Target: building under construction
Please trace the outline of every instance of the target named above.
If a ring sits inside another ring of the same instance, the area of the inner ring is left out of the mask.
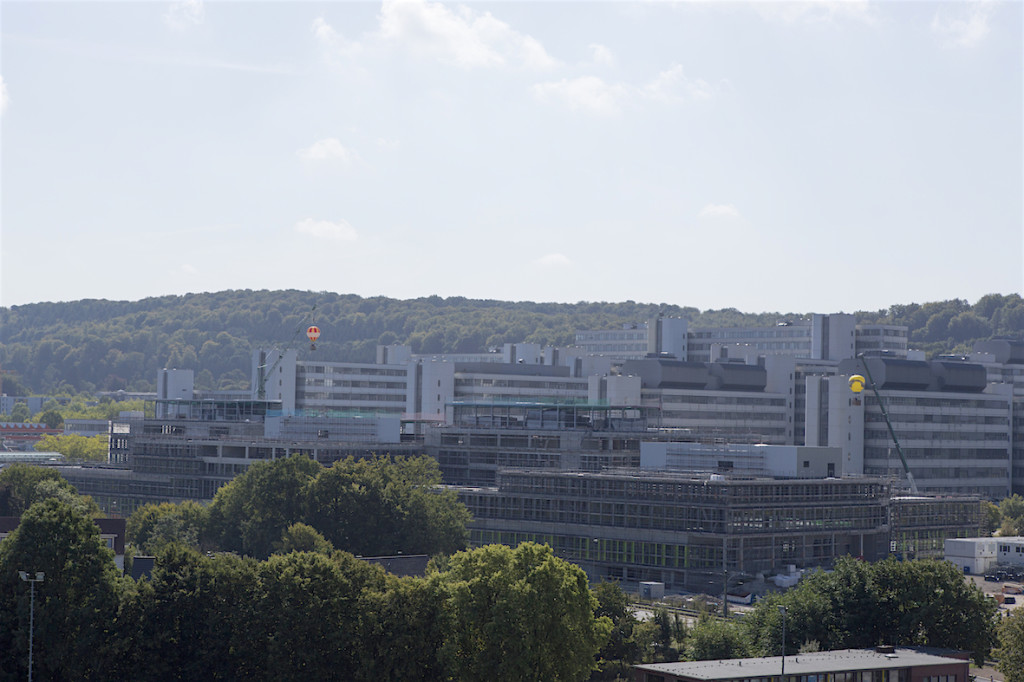
[[[978,498],[893,498],[891,482],[873,477],[806,479],[746,478],[721,475],[631,471],[581,472],[499,470],[496,488],[459,488],[460,497],[472,511],[471,539],[474,544],[500,543],[513,545],[526,540],[550,544],[559,556],[582,565],[594,580],[613,579],[634,585],[645,580],[665,583],[666,588],[719,592],[725,580],[739,581],[792,567],[830,567],[837,558],[848,555],[872,561],[894,554],[899,547],[913,545],[915,557],[942,557],[942,542],[933,547],[931,538],[976,536],[981,516]]]
[[[100,467],[62,467],[61,472],[82,494],[91,495],[104,510],[127,515],[143,504],[192,500],[211,500],[218,489],[255,463],[303,454],[325,465],[350,457],[366,457],[374,455],[420,455],[423,449],[421,444],[401,442],[400,421],[396,416],[335,412],[310,415],[299,413],[283,414],[279,403],[255,400],[157,400],[157,418],[131,419],[111,443],[111,465]]]

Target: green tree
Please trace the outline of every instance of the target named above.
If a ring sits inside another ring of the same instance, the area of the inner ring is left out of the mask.
[[[74,489],[64,481],[58,481],[51,479],[45,479],[36,484],[35,489],[34,503],[49,499],[57,499],[83,514],[93,518],[100,516],[102,513],[97,503],[90,497],[77,494]]]
[[[923,560],[904,562],[889,559],[872,564],[875,599],[890,629],[887,641],[897,644],[917,645],[971,651],[976,664],[982,665],[996,642],[996,621],[997,607],[994,601],[987,598],[975,584],[964,579],[963,574],[951,563],[935,560]]]
[[[48,409],[37,416],[36,421],[44,424],[49,428],[53,429],[60,428],[64,423],[64,419],[60,412],[54,409]]]
[[[656,662],[673,662],[678,660],[678,652],[674,645],[673,634],[673,621],[666,609],[662,608],[655,608],[652,620],[657,629],[655,639],[653,643]]]
[[[309,487],[307,521],[321,532],[336,548],[367,556],[402,553],[411,554],[451,553],[465,548],[468,540],[466,526],[471,516],[453,491],[440,489],[441,477],[438,462],[429,456],[411,458],[379,457],[367,460],[345,459],[324,470]]]
[[[1009,518],[1018,519],[1024,517],[1024,499],[1018,494],[1013,494],[1012,496],[1005,498],[999,502],[999,509],[1004,518]]]
[[[776,607],[781,604],[787,607],[787,653],[797,651],[803,642],[818,641],[823,650],[869,647],[880,643],[927,646],[971,651],[975,661],[984,661],[995,641],[995,605],[972,583],[965,580],[952,564],[934,560],[898,561],[891,559],[871,564],[847,557],[838,561],[833,572],[815,571],[784,596],[760,602],[745,622],[755,650],[765,655],[778,655],[781,618]]]
[[[57,498],[50,498],[32,505],[23,515],[19,526],[0,546],[0,646],[5,662],[0,671],[0,680],[22,680],[27,673],[29,610],[29,585],[19,579],[19,571],[44,573],[44,581],[36,585],[34,636],[34,671],[39,679],[67,680],[74,679],[103,679],[107,677],[111,639],[110,634],[117,610],[122,583],[111,552],[100,539],[100,532],[90,516]]]
[[[251,626],[253,634],[260,646],[262,676],[266,679],[333,679],[341,671],[350,673],[358,669],[362,653],[359,600],[364,590],[384,588],[384,571],[343,552],[337,552],[332,556],[307,552],[295,553],[273,556],[258,565],[259,591],[254,604],[255,614]]]
[[[303,455],[294,455],[287,458],[252,465],[249,469],[218,490],[209,509],[210,532],[218,546],[223,550],[240,552],[260,559],[269,556],[287,527],[304,518],[306,488],[319,474],[322,468],[317,462]]]
[[[591,592],[582,569],[555,557],[549,547],[525,542],[514,549],[500,545],[491,545],[453,555],[445,571],[436,575],[448,592],[447,606],[451,617],[451,629],[445,639],[443,655],[455,680],[503,679],[508,681],[561,680],[582,680],[595,666],[595,656],[611,630],[611,619],[595,616],[597,601]]]
[[[593,588],[593,592],[599,604],[594,614],[598,617],[608,617],[612,625],[608,639],[597,654],[598,661],[602,668],[611,668],[609,662],[620,661],[629,664],[639,662],[641,655],[641,651],[633,636],[637,621],[629,607],[629,598],[617,582],[602,581]]]
[[[35,450],[43,452],[58,452],[70,460],[94,461],[103,462],[107,459],[109,444],[107,436],[99,435],[92,437],[88,437],[75,434],[65,435],[46,435],[34,446]]]
[[[1002,520],[1002,515],[998,506],[987,500],[981,501],[982,511],[982,524],[981,531],[982,535],[989,536],[993,535],[996,530],[1000,528]]]
[[[1018,535],[1024,528],[1024,498],[1017,494],[1015,494],[1000,501],[998,506],[1002,517],[1000,528],[1001,535]]]
[[[998,632],[999,645],[994,654],[998,662],[997,668],[1003,673],[1005,682],[1024,682],[1024,611],[1017,608],[1000,621]]]
[[[285,530],[278,549],[278,553],[303,552],[313,552],[331,555],[334,550],[333,545],[311,526],[303,523],[294,523]]]
[[[264,643],[254,638],[251,625],[255,617],[253,603],[258,593],[255,561],[231,555],[207,557],[181,545],[169,544],[160,549],[151,579],[139,581],[136,590],[127,596],[119,613],[117,639],[121,649],[119,676],[123,679],[170,680],[215,680],[258,679],[263,676],[260,650]]]
[[[742,658],[750,655],[749,647],[743,631],[740,626],[733,622],[719,619],[704,613],[690,631],[687,640],[687,650],[688,658],[692,660],[705,660]]]
[[[41,497],[37,487],[41,482],[50,481],[72,493],[76,492],[74,487],[64,479],[60,475],[55,469],[30,465],[21,463],[14,463],[0,470],[0,516],[19,516]]]
[[[361,620],[359,675],[353,675],[353,679],[367,682],[381,680],[417,680],[423,682],[439,682],[450,679],[440,653],[443,647],[445,633],[449,630],[448,615],[445,610],[445,591],[436,580],[388,576],[384,589],[366,589],[361,595],[359,608]]]
[[[11,411],[11,421],[19,423],[28,422],[31,417],[31,413],[26,403],[21,401],[17,401]]]
[[[178,504],[169,503],[147,504],[137,508],[128,519],[126,525],[127,539],[135,545],[142,554],[156,555],[164,545],[175,543],[198,549],[207,546],[202,542],[207,535],[209,512],[207,507],[195,501],[185,501]]]

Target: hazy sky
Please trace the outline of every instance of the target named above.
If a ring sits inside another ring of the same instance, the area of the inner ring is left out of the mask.
[[[1022,99],[1022,2],[814,2],[777,4],[725,2],[330,2],[11,2],[0,2],[2,100],[0,305],[89,298],[124,299],[226,289],[298,289],[408,298],[430,295],[545,301],[642,301],[750,311],[837,312],[1024,290]]]

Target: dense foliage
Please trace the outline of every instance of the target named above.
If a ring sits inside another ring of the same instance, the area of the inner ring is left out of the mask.
[[[307,456],[297,455],[288,458],[254,464],[218,491],[209,507],[194,502],[153,504],[141,506],[127,521],[128,540],[149,554],[172,542],[204,550],[235,552],[262,559],[280,551],[338,549],[365,556],[407,554],[450,554],[467,547],[469,513],[453,491],[440,489],[440,472],[436,460],[428,457],[380,457],[363,460],[348,458],[325,468]]]
[[[100,539],[99,529],[85,511],[56,497],[34,503],[23,515],[19,528],[0,544],[0,680],[24,679],[26,675],[28,632],[29,586],[20,580],[18,572],[44,573],[44,581],[36,585],[34,636],[34,672],[38,679],[66,680],[77,679],[110,679],[106,659],[95,655],[106,648],[114,624],[123,583],[114,564],[111,552]]]
[[[198,388],[247,388],[252,349],[260,347],[296,347],[303,358],[309,354],[303,331],[311,320],[323,330],[315,354],[326,361],[374,361],[376,344],[405,343],[418,353],[483,352],[511,341],[558,345],[572,344],[575,330],[616,328],[645,321],[660,314],[683,317],[700,326],[768,325],[804,315],[772,313],[750,314],[731,309],[701,311],[695,308],[663,304],[624,302],[537,303],[431,297],[407,300],[316,292],[239,290],[144,299],[136,302],[96,300],[32,304],[0,309],[0,327],[5,331],[0,347],[0,364],[10,374],[3,374],[7,395],[128,389],[151,390],[158,369],[165,367],[195,369]],[[1024,302],[1019,296],[991,294],[972,305],[962,300],[892,306],[889,310],[856,313],[862,322],[883,322],[909,325],[911,346],[932,352],[966,351],[974,340],[1024,331]]]
[[[447,564],[441,581],[452,622],[441,649],[444,662],[458,679],[532,682],[537,680],[566,681],[583,679],[594,666],[594,656],[611,632],[611,620],[606,617],[595,618],[596,599],[591,592],[583,570],[554,556],[550,546],[524,543],[514,549],[501,545],[492,545],[454,555]],[[585,657],[575,652],[588,652]]]
[[[41,452],[56,452],[62,454],[69,461],[89,461],[106,462],[108,452],[108,437],[104,435],[89,437],[73,434],[65,435],[47,435],[35,444],[34,449]]]
[[[317,470],[308,459],[292,458],[261,465],[246,489],[257,502],[237,511],[261,519],[253,538],[278,536],[266,558],[218,551],[212,508],[195,503],[148,505],[129,518],[128,532],[137,549],[158,556],[153,577],[136,583],[119,575],[92,519],[99,510],[46,469],[16,464],[0,472],[0,494],[6,513],[23,514],[21,526],[0,547],[0,681],[24,678],[26,672],[28,589],[17,571],[45,572],[45,581],[37,584],[35,669],[41,679],[305,679],[538,680],[627,680],[630,663],[778,654],[782,650],[780,605],[786,606],[786,653],[888,644],[964,649],[980,662],[993,649],[1011,672],[1024,655],[1021,618],[1005,618],[998,627],[994,604],[950,565],[936,561],[884,561],[872,564],[845,558],[830,572],[814,572],[793,589],[762,601],[743,621],[715,619],[705,612],[692,627],[660,608],[647,620],[638,620],[619,586],[606,582],[590,590],[581,569],[555,557],[549,547],[528,543],[515,548],[492,546],[437,557],[425,578],[397,578],[331,545],[329,525],[293,521],[272,489],[280,485],[301,499],[329,469]],[[432,480],[418,469],[422,463],[380,459],[361,469],[352,461],[340,463],[344,488],[357,488],[376,477],[399,489],[403,480]],[[350,508],[352,516],[385,508],[370,495],[368,506]],[[392,491],[392,500],[408,499],[409,492]],[[370,524],[363,531],[388,532]],[[358,531],[343,541],[358,542]]]
[[[998,669],[1004,674],[1004,682],[1024,682],[1024,610],[1014,609],[1000,622],[998,631],[999,641],[999,646],[994,653],[998,663]]]
[[[782,651],[780,605],[786,606],[786,653],[797,653],[803,645],[814,642],[823,650],[869,647],[880,644],[925,646],[969,651],[977,664],[982,664],[996,643],[996,604],[963,576],[953,564],[938,560],[897,561],[893,558],[871,564],[845,557],[832,572],[819,571],[803,579],[797,587],[778,597],[762,601],[745,622],[755,649],[766,655],[777,655]]]
[[[595,615],[596,602],[579,567],[554,557],[549,548],[526,543],[518,548],[488,547],[456,554],[422,578],[398,578],[343,551],[291,552],[260,560],[229,554],[204,554],[172,542],[160,549],[152,577],[136,582],[120,576],[91,519],[60,500],[49,499],[29,507],[19,527],[0,548],[0,682],[24,679],[27,673],[29,609],[28,586],[17,578],[20,570],[45,572],[45,581],[36,584],[34,670],[39,679],[227,680],[398,679],[465,681],[485,679],[486,672],[498,668],[497,680],[585,680],[610,627],[608,619]]]
[[[1017,493],[1000,501],[997,505],[990,502],[984,502],[983,507],[985,525],[984,530],[990,533],[997,531],[1000,536],[1016,536],[1024,534],[1024,499]]]
[[[73,494],[76,490],[54,469],[18,463],[5,466],[0,472],[0,516],[20,516],[35,502],[51,497],[57,497],[59,489]]]

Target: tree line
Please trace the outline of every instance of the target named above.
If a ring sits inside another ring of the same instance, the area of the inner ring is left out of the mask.
[[[316,357],[329,361],[373,362],[377,344],[408,343],[416,353],[485,352],[506,343],[573,344],[575,330],[619,328],[661,315],[686,318],[695,326],[769,325],[806,316],[799,313],[743,313],[735,309],[707,310],[661,303],[618,302],[540,303],[430,297],[408,300],[336,294],[327,292],[234,290],[221,292],[149,298],[134,302],[98,300],[31,304],[0,309],[0,325],[5,331],[0,351],[5,394],[17,395],[153,389],[156,372],[163,367],[194,369],[200,389],[240,389],[248,387],[252,349],[260,347],[295,347],[303,358]],[[910,346],[932,352],[966,352],[975,340],[1024,333],[1024,301],[1017,295],[989,294],[973,305],[963,300],[897,305],[884,310],[855,313],[861,322],[905,324],[910,328]],[[304,340],[304,330],[312,321],[323,330],[314,357]]]
[[[399,578],[346,552],[293,551],[260,560],[231,553],[203,554],[173,542],[163,547],[150,577],[137,581],[120,576],[89,515],[51,497],[29,506],[16,530],[0,547],[0,681],[24,679],[27,671],[29,623],[27,585],[19,581],[18,571],[44,572],[44,581],[35,586],[33,666],[38,679],[95,680],[285,680],[338,679],[355,680],[578,680],[585,679],[610,626],[605,618],[594,617],[596,603],[581,569],[555,557],[546,546],[525,544],[515,549],[497,545],[453,554],[422,578]]]
[[[433,488],[437,466],[423,459],[344,461],[326,469],[304,457],[257,464],[222,489],[209,507],[192,502],[143,506],[127,520],[132,552],[154,552],[158,560],[151,577],[137,582],[119,575],[92,519],[100,512],[93,501],[79,496],[53,469],[14,464],[0,471],[0,515],[22,516],[20,528],[0,545],[0,681],[26,677],[29,587],[18,578],[18,571],[46,573],[38,588],[35,616],[35,670],[41,679],[291,679],[303,678],[458,680],[627,680],[633,663],[761,656],[890,644],[962,649],[981,662],[994,651],[1010,670],[1024,658],[1024,614],[997,619],[996,606],[950,564],[936,560],[864,562],[845,557],[829,572],[814,572],[789,592],[770,595],[742,620],[721,620],[705,612],[692,626],[658,608],[651,619],[639,620],[619,585],[604,582],[591,589],[581,569],[555,557],[549,547],[533,544],[466,549],[466,509]],[[434,554],[425,578],[397,578],[355,557],[384,551]],[[780,605],[787,610],[783,642]],[[410,533],[401,526],[417,523],[420,530]]]
[[[439,464],[432,457],[381,457],[357,460],[351,457],[326,468],[302,454],[254,465],[218,490],[209,506],[194,502],[143,505],[128,520],[128,537],[142,552],[153,553],[172,540],[202,551],[223,551],[263,559],[284,548],[310,550],[327,547],[365,556],[408,554],[451,554],[467,547],[470,515],[453,490],[442,489]]]
[[[839,560],[831,571],[814,571],[788,592],[769,594],[739,621],[714,618],[705,610],[692,627],[664,609],[655,609],[653,619],[641,623],[622,607],[600,611],[613,620],[612,635],[603,652],[615,652],[601,661],[601,668],[622,675],[622,668],[613,658],[633,662],[723,659],[774,656],[852,648],[868,648],[882,644],[968,651],[975,664],[982,665],[993,653],[1006,663],[1002,668],[1017,675],[1006,680],[1024,682],[1024,671],[1018,664],[1024,657],[1024,611],[1015,611],[1011,617],[999,618],[997,605],[948,562],[937,560],[900,561],[890,558],[873,564],[847,557]],[[601,584],[595,589],[603,606],[617,603]]]
[[[119,574],[92,518],[100,512],[93,501],[79,496],[54,470],[17,464],[0,471],[0,515],[21,515],[20,526],[0,547],[0,680],[24,679],[28,663],[29,595],[17,572],[44,572],[44,581],[36,585],[33,666],[38,679],[106,680],[259,679],[585,680],[611,625],[596,613],[597,602],[581,569],[554,556],[549,547],[531,544],[466,549],[466,509],[448,492],[436,490],[437,466],[428,458],[340,462],[327,469],[303,456],[255,465],[221,490],[208,508],[192,502],[143,506],[128,521],[128,536],[136,550],[157,552],[153,575],[137,582]],[[425,578],[399,578],[356,557],[356,553],[374,554],[383,547],[394,552],[436,554]]]

